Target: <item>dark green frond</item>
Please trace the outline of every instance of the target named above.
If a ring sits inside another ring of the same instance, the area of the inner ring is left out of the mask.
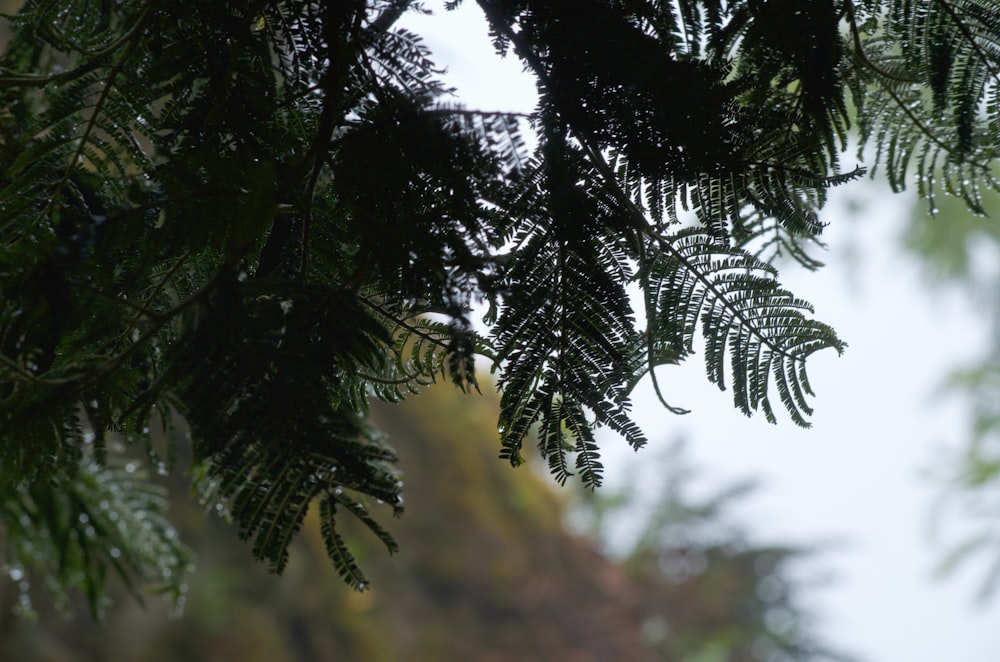
[[[395,455],[367,430],[349,387],[365,371],[377,371],[382,364],[389,334],[364,306],[345,293],[317,288],[267,286],[257,281],[243,285],[231,280],[208,302],[190,313],[200,318],[194,331],[176,343],[177,350],[167,364],[166,380],[176,379],[177,408],[190,423],[196,438],[195,452],[207,465],[207,478],[246,538],[254,539],[253,552],[280,573],[286,563],[288,544],[301,525],[312,500],[343,487],[392,503],[399,501],[397,478],[390,467]],[[345,318],[353,321],[348,329],[338,323]]]
[[[890,1],[884,16],[875,11],[851,16],[856,68],[869,84],[869,92],[860,103],[862,142],[876,145],[876,160],[895,190],[901,190],[914,172],[919,193],[935,207],[934,196],[941,190],[964,199],[971,209],[982,214],[980,187],[999,188],[991,163],[997,157],[1000,138],[996,129],[999,108],[988,100],[995,98],[1000,65],[1000,4],[992,1],[970,0],[941,0],[925,3]]]
[[[622,386],[628,381],[628,357],[636,332],[625,286],[632,278],[633,270],[621,240],[608,237],[606,226],[616,227],[623,223],[616,209],[582,191],[569,192],[579,154],[566,144],[552,146],[548,166],[537,180],[542,188],[533,194],[544,197],[553,215],[520,219],[520,229],[514,236],[516,247],[503,275],[504,302],[492,333],[496,350],[495,369],[500,367],[502,456],[518,464],[522,442],[535,423],[540,424],[539,448],[561,483],[570,474],[565,457],[567,449],[577,449],[583,481],[590,486],[600,483],[600,466],[595,457],[591,432],[579,432],[594,425],[609,426],[638,448],[646,439],[626,414],[630,403]]]
[[[805,397],[812,394],[804,370],[806,357],[818,350],[832,346],[840,353],[845,346],[830,327],[807,317],[813,307],[779,287],[773,268],[743,252],[721,247],[710,236],[695,230],[683,230],[672,236],[659,239],[649,249],[659,254],[642,280],[647,304],[655,313],[656,329],[678,350],[680,359],[694,350],[694,340],[699,331],[705,342],[705,365],[709,380],[723,389],[730,385],[736,407],[747,414],[761,409],[769,421],[776,421],[770,393],[771,384],[777,389],[780,401],[797,425],[808,426],[805,417],[813,412]]]
[[[111,458],[99,465],[89,453],[72,471],[59,470],[27,486],[6,484],[0,491],[0,517],[4,530],[2,553],[6,561],[27,575],[23,585],[30,579],[40,579],[63,609],[69,610],[71,588],[81,592],[96,615],[104,607],[104,585],[108,569],[112,569],[136,597],[141,598],[143,593],[168,593],[177,604],[186,587],[184,581],[192,558],[165,517],[168,500],[164,489],[151,483],[148,473],[134,460],[125,460],[120,456],[121,448],[116,447]],[[31,604],[22,600],[22,606],[29,609]]]

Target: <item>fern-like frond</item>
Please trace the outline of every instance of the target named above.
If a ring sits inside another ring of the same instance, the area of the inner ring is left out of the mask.
[[[870,86],[859,112],[863,143],[876,145],[876,161],[896,191],[903,189],[913,172],[918,192],[935,208],[934,197],[941,190],[962,198],[972,210],[982,214],[980,186],[997,189],[1000,185],[990,165],[997,156],[1000,133],[996,132],[1000,110],[994,102],[1000,71],[1000,3],[980,0],[938,0],[925,3],[891,2],[885,14],[859,12],[851,15],[856,66]]]
[[[668,237],[656,237],[649,249],[657,253],[642,280],[646,305],[655,312],[656,332],[664,335],[679,352],[679,359],[693,351],[695,338],[700,333],[705,342],[705,365],[709,380],[721,388],[732,387],[735,406],[747,415],[759,410],[773,423],[775,419],[770,390],[772,383],[784,407],[797,425],[808,426],[805,417],[813,412],[805,397],[812,394],[805,371],[805,359],[814,352],[831,346],[841,353],[845,345],[830,327],[806,316],[813,311],[811,305],[779,287],[774,268],[742,251],[721,247],[711,236],[689,228]]]
[[[474,359],[476,355],[487,355],[490,351],[487,342],[460,321],[442,322],[420,317],[400,319],[384,308],[371,302],[365,302],[388,325],[395,328],[393,359],[384,363],[379,372],[363,373],[358,383],[357,404],[364,409],[367,405],[366,400],[370,394],[386,402],[397,402],[444,378],[449,379],[463,391],[479,389],[475,374]]]
[[[369,34],[370,41],[366,44],[370,60],[370,64],[367,73],[378,78],[378,87],[393,88],[411,94],[427,95],[434,97],[441,95],[446,90],[437,78],[443,71],[431,59],[430,52],[420,35],[402,28]]]
[[[383,363],[389,338],[385,327],[347,293],[289,285],[283,297],[254,294],[263,283],[241,286],[232,280],[222,285],[205,307],[191,312],[201,318],[195,329],[177,342],[167,368],[182,384],[176,391],[178,408],[189,422],[197,440],[196,456],[206,463],[206,478],[216,498],[222,501],[244,537],[253,539],[253,553],[278,573],[286,566],[289,542],[301,526],[311,502],[344,489],[387,502],[400,510],[399,481],[391,467],[395,454],[368,429],[350,391],[352,383],[366,371],[376,371]],[[339,323],[344,318],[353,320],[349,329]]]
[[[178,606],[191,560],[190,551],[181,543],[166,516],[168,500],[164,489],[151,483],[147,472],[134,460],[127,460],[120,455],[122,449],[117,447],[106,462],[98,464],[90,454],[70,471],[59,470],[28,486],[5,484],[0,490],[0,521],[5,531],[3,552],[6,562],[40,579],[63,609],[69,610],[72,589],[80,590],[96,615],[104,608],[105,574],[111,568],[137,598],[145,592],[168,593]]]
[[[555,217],[526,219],[516,238],[516,248],[505,272],[506,297],[518,305],[504,304],[492,333],[497,353],[495,367],[501,369],[499,384],[502,394],[500,425],[503,457],[517,465],[521,460],[521,447],[532,426],[539,423],[539,448],[561,483],[572,473],[566,459],[567,450],[577,451],[577,465],[584,483],[594,487],[602,479],[592,429],[595,425],[611,427],[636,448],[646,443],[643,435],[627,415],[629,401],[622,385],[627,379],[628,356],[635,332],[632,311],[624,288],[633,273],[625,251],[603,237],[584,230],[588,223],[598,223],[604,215],[593,199],[579,193],[576,204],[560,210]],[[558,174],[547,177],[547,186],[559,186]]]

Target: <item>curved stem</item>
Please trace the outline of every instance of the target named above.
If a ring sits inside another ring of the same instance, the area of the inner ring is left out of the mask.
[[[864,50],[852,0],[845,0],[844,11],[846,15],[855,49],[855,54],[864,66],[880,77],[898,82],[910,84],[917,84],[921,82],[918,78],[903,77],[887,72],[870,60]]]
[[[114,86],[115,78],[120,74],[139,41],[139,37],[142,33],[140,29],[150,14],[152,3],[148,3],[144,8],[135,25],[127,34],[128,41],[116,40],[115,45],[126,43],[126,47],[110,70],[104,82],[104,86],[96,102],[91,110],[91,114],[81,135],[77,138],[78,144],[62,176],[50,196],[49,201],[42,212],[43,219],[48,216],[53,205],[57,203],[60,194],[68,182],[71,174],[84,154],[84,150],[95,130],[104,105],[107,101]]]
[[[951,4],[945,0],[935,0],[955,23],[958,29],[969,43],[990,72],[994,78],[1000,77],[1000,73],[995,67],[991,66],[992,60],[987,52],[984,51],[968,27]]]

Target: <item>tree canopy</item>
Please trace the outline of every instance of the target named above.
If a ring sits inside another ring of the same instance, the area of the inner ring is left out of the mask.
[[[279,573],[310,505],[317,504],[328,554],[345,581],[360,589],[367,581],[337,528],[342,513],[358,518],[393,551],[393,537],[369,512],[377,500],[402,513],[402,485],[391,446],[366,420],[370,398],[395,402],[442,378],[475,391],[477,356],[488,360],[501,391],[500,456],[517,466],[530,437],[560,483],[575,473],[590,487],[602,481],[595,429],[607,426],[638,449],[646,438],[629,417],[630,393],[644,375],[657,381],[701,347],[708,380],[729,391],[738,410],[807,425],[812,406],[805,362],[816,350],[845,348],[832,328],[813,318],[810,304],[782,288],[772,261],[786,255],[814,269],[824,224],[818,215],[830,189],[865,172],[839,166],[852,126],[860,132],[860,157],[899,190],[911,181],[932,202],[943,190],[981,212],[981,189],[999,186],[990,169],[1000,142],[1000,3],[987,1],[797,0],[478,0],[497,51],[519,58],[539,88],[539,107],[528,116],[464,108],[450,96],[420,35],[397,26],[403,14],[423,9],[415,0],[274,1],[183,3],[28,0],[10,20],[11,37],[0,63],[0,528],[13,568],[47,557],[56,586],[81,585],[96,597],[109,565],[127,578],[173,585],[188,556],[159,518],[161,497],[132,461],[115,459],[117,443],[146,449],[152,468],[169,470],[184,438],[155,444],[153,433],[182,417],[190,427],[190,449],[203,498],[230,516],[257,556]],[[486,309],[482,333],[471,317],[480,302]],[[528,129],[539,139],[529,152],[521,136]]]

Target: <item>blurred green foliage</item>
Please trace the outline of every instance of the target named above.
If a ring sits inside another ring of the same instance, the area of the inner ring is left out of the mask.
[[[941,380],[942,393],[962,398],[968,413],[967,429],[956,431],[956,437],[965,441],[962,451],[950,458],[944,476],[946,486],[937,522],[941,525],[946,517],[958,511],[977,522],[977,530],[958,543],[953,544],[939,566],[943,574],[949,574],[977,557],[987,562],[979,595],[982,599],[992,596],[1000,586],[1000,222],[1000,195],[989,192],[983,195],[982,214],[971,213],[961,199],[948,196],[938,198],[933,215],[925,202],[915,203],[902,239],[907,251],[921,262],[928,285],[943,294],[958,295],[968,301],[987,329],[987,341],[972,360],[955,368]]]

